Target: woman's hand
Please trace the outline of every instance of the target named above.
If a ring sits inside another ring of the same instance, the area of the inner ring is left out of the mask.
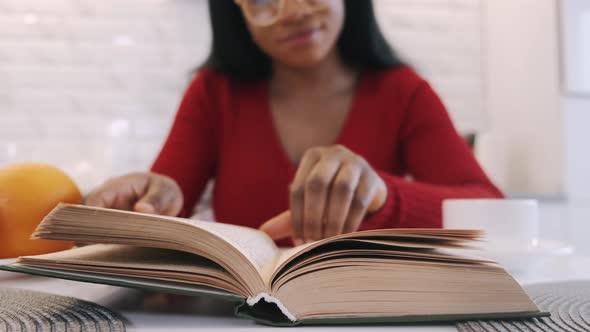
[[[275,240],[291,235],[296,245],[345,233],[356,231],[359,227],[366,214],[379,210],[385,202],[387,197],[387,187],[381,178],[363,158],[342,146],[339,145],[325,148],[311,148],[304,155],[290,189],[290,210],[266,222],[260,229],[266,232]]]
[[[183,205],[183,196],[179,186],[174,180],[166,176],[153,173],[134,173],[127,175],[110,179],[101,186],[90,193],[84,200],[84,204],[92,206],[133,211],[139,212],[172,216],[177,216],[181,210]]]

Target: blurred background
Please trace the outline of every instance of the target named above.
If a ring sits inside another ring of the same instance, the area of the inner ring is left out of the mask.
[[[71,175],[85,192],[112,176],[148,168],[162,144],[191,73],[206,57],[211,42],[206,0],[0,0],[0,166],[19,161],[40,161],[58,166]],[[563,223],[572,220],[584,220],[585,233],[590,230],[590,31],[590,0],[375,0],[375,7],[382,28],[394,48],[434,85],[446,104],[459,130],[464,134],[476,134],[475,154],[495,182],[510,196],[536,198],[542,201],[547,232],[564,231]]]

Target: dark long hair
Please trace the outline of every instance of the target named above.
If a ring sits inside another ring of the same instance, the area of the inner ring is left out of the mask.
[[[209,7],[213,36],[212,48],[204,66],[227,75],[236,79],[247,80],[269,79],[272,73],[272,60],[254,42],[249,32],[244,18],[240,9],[233,0],[209,0]],[[342,32],[339,38],[337,45],[340,55],[345,63],[360,70],[378,70],[400,66],[402,62],[387,43],[378,25],[374,13],[372,0],[344,0],[346,16]]]

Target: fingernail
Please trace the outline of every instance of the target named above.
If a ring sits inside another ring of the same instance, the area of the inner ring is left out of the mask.
[[[293,241],[295,246],[298,246],[303,244],[303,240],[299,239],[294,239]]]

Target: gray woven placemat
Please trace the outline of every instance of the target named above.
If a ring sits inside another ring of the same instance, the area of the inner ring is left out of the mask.
[[[0,331],[76,331],[92,331],[101,332],[105,331],[114,332],[125,331],[124,319],[117,314],[103,307],[93,303],[73,298],[26,290],[12,289],[0,289]]]
[[[555,331],[574,332],[590,332],[590,281],[577,281],[573,282],[543,284],[533,285],[525,288],[527,292],[540,309],[551,313],[551,317],[526,320],[512,321],[473,321],[458,323],[457,327],[460,332],[510,332],[514,331],[523,332],[551,332]]]

